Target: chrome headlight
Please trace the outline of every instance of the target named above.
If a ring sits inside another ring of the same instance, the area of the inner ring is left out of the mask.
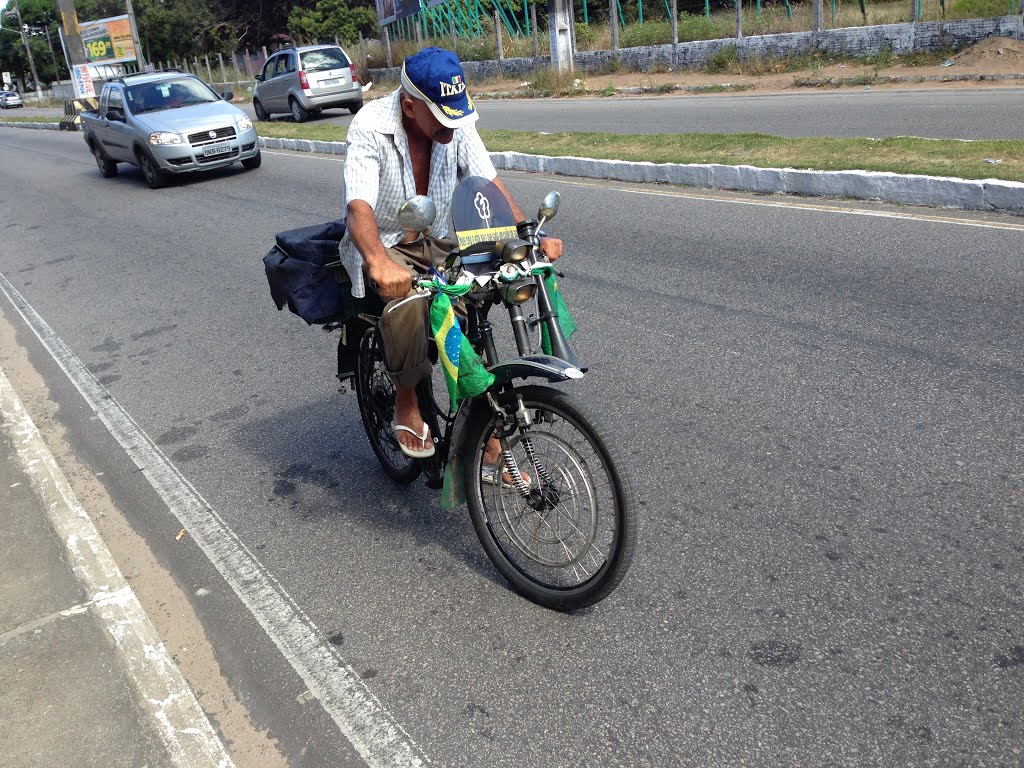
[[[499,241],[499,251],[501,259],[504,263],[518,263],[524,260],[529,256],[531,249],[531,244],[527,241],[516,239]]]
[[[520,304],[525,302],[532,298],[536,289],[536,283],[531,280],[511,284],[505,287],[504,292],[505,301],[510,304]]]
[[[239,131],[244,131],[248,130],[252,128],[252,124],[251,120],[247,117],[244,116],[239,118],[236,124]]]
[[[179,134],[170,132],[154,132],[150,134],[149,139],[150,143],[154,145],[171,145],[182,144],[182,139]]]

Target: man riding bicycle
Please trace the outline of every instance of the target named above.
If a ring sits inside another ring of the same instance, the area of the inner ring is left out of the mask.
[[[432,372],[427,355],[426,303],[409,302],[389,313],[387,309],[412,293],[413,278],[442,263],[455,243],[446,239],[452,194],[460,178],[477,175],[494,182],[508,200],[517,224],[527,219],[499,178],[473,123],[479,118],[466,87],[464,71],[455,53],[433,46],[408,57],[402,66],[401,86],[390,95],[366,105],[353,119],[348,132],[348,148],[344,171],[347,229],[340,245],[340,257],[352,281],[352,295],[365,296],[364,275],[387,305],[379,323],[386,363],[396,387],[394,430],[402,452],[411,457],[424,458],[434,454],[433,436],[421,417],[415,386]],[[398,210],[409,197],[428,194],[437,207],[437,217],[429,238],[406,232],[398,222]],[[545,237],[541,244],[549,260],[556,260],[562,253],[562,241]],[[498,441],[491,441],[486,457],[492,465],[497,462]]]

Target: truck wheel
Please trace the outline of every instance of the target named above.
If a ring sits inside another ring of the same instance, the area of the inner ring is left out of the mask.
[[[158,166],[156,162],[147,151],[143,150],[139,152],[139,158],[140,166],[148,186],[152,189],[159,189],[166,185],[167,181],[166,175]]]
[[[241,163],[245,169],[252,170],[260,167],[261,163],[261,152],[258,150],[255,156],[241,160]]]
[[[101,175],[105,178],[111,178],[116,176],[118,172],[117,165],[114,161],[107,159],[99,146],[94,144],[92,148],[95,159]]]
[[[291,112],[293,118],[296,123],[302,123],[309,119],[311,113],[303,107],[296,98],[292,98],[290,102]]]
[[[258,99],[253,99],[253,106],[256,118],[259,121],[266,121],[270,119],[270,115]]]

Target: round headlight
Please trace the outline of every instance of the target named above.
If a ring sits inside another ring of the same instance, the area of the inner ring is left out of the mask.
[[[520,304],[525,302],[532,298],[536,289],[536,284],[533,282],[524,282],[517,284],[513,284],[506,287],[505,292],[505,299],[508,304]]]

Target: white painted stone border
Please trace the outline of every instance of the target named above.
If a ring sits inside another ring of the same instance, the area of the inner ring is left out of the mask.
[[[872,200],[892,203],[996,212],[1024,215],[1024,183],[992,179],[977,180],[856,170],[832,171],[762,168],[747,165],[689,164],[654,163],[567,157],[550,157],[514,152],[489,153],[496,167],[501,169],[640,183],[657,183],[769,194],[775,193]],[[347,143],[259,137],[262,148],[339,155],[346,154]],[[0,126],[57,129],[56,123],[20,123],[0,122]]]

